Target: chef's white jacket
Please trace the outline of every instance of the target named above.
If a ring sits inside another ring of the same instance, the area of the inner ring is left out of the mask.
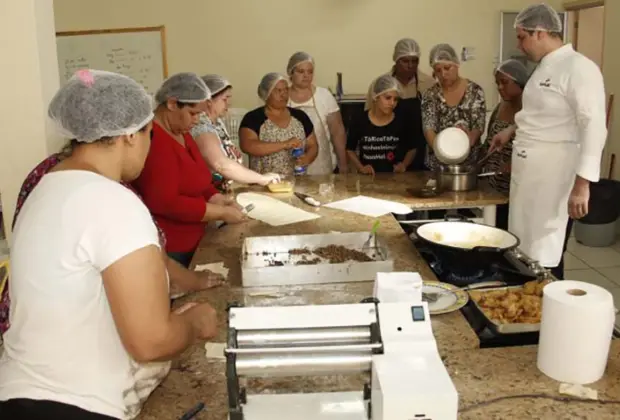
[[[580,149],[576,172],[582,178],[595,182],[599,180],[601,157],[607,136],[605,92],[602,73],[594,62],[574,50],[571,44],[567,44],[544,57],[526,85],[522,98],[523,104],[522,110],[516,114],[515,119],[517,126],[516,141],[564,142],[577,143]]]

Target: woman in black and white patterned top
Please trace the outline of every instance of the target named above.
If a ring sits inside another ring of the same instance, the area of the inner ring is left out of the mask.
[[[428,168],[432,170],[436,169],[440,164],[433,151],[435,136],[448,127],[458,127],[467,133],[470,140],[471,151],[469,156],[464,163],[471,164],[476,163],[481,145],[480,139],[485,127],[486,113],[485,95],[483,89],[473,81],[460,77],[459,72],[460,61],[455,51],[449,44],[439,44],[432,49],[430,55],[430,64],[439,83],[431,87],[424,93],[422,101],[422,119],[424,134],[429,145],[426,156],[425,163]]]
[[[523,89],[529,78],[529,71],[521,62],[511,59],[500,64],[495,71],[495,80],[502,100],[495,108],[490,119],[485,146],[487,150],[493,137],[502,130],[514,124],[515,114],[521,110],[521,101]],[[508,195],[510,186],[510,165],[514,135],[509,142],[500,150],[491,155],[485,167],[485,171],[498,173],[489,179],[490,185],[498,191]],[[497,205],[496,226],[502,229],[508,230],[508,204]]]

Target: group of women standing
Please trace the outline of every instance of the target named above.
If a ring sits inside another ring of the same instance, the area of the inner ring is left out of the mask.
[[[346,135],[338,105],[328,90],[313,85],[314,61],[307,53],[294,53],[287,66],[288,75],[269,73],[259,82],[258,95],[265,104],[246,114],[240,125],[240,151],[231,139],[223,122],[232,93],[232,84],[222,76],[179,73],[166,80],[155,95],[155,110],[147,92],[132,79],[115,73],[86,70],[78,72],[54,96],[47,113],[71,140],[62,151],[44,160],[28,175],[20,193],[14,224],[10,294],[4,293],[0,305],[0,325],[5,347],[0,360],[0,417],[15,419],[71,418],[76,419],[127,419],[137,416],[145,399],[169,372],[171,359],[196,340],[214,337],[217,323],[215,311],[207,304],[192,303],[171,311],[170,296],[220,285],[224,278],[209,272],[195,272],[187,269],[209,222],[240,223],[247,219],[243,209],[227,194],[233,181],[265,185],[302,169],[310,175],[349,171],[349,166],[364,174],[432,168],[437,164],[432,149],[435,136],[442,130],[456,125],[468,133],[474,152],[481,148],[480,139],[485,123],[485,99],[480,86],[459,76],[459,59],[453,48],[444,44],[434,47],[429,55],[434,79],[417,70],[421,52],[416,42],[407,38],[396,43],[392,71],[375,79],[369,88],[367,109]],[[489,137],[511,122],[520,106],[520,96],[528,76],[521,63],[510,61],[496,68],[496,81],[503,100],[492,114]],[[488,165],[504,168],[511,150],[507,146]],[[505,177],[492,180],[497,189],[507,189]],[[241,152],[250,155],[250,168],[242,165]]]
[[[432,78],[419,71],[420,47],[413,39],[402,39],[396,44],[393,55],[394,65],[391,72],[375,79],[369,90],[364,114],[348,129],[347,152],[353,165],[360,173],[373,174],[379,172],[402,172],[406,170],[435,170],[440,164],[433,151],[436,135],[449,127],[458,127],[466,133],[470,142],[470,153],[464,164],[473,164],[489,151],[487,142],[483,143],[481,139],[485,129],[487,111],[484,91],[478,84],[461,76],[459,72],[460,60],[454,48],[447,44],[439,44],[433,47],[429,55],[429,64],[433,71]],[[490,139],[505,127],[514,123],[514,115],[521,110],[521,97],[529,76],[529,71],[521,61],[510,59],[496,67],[494,75],[501,101],[491,113],[486,138]],[[511,141],[499,152],[491,153],[484,170],[495,173],[490,179],[491,186],[497,190],[508,195],[510,180]],[[508,229],[508,204],[498,206],[497,227]]]

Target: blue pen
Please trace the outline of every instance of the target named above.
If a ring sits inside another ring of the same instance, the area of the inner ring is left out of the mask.
[[[205,408],[205,404],[201,402],[201,403],[198,404],[181,416],[179,420],[190,420],[194,418],[197,414]]]

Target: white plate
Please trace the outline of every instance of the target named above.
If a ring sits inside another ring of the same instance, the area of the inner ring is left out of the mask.
[[[434,151],[438,160],[445,164],[455,164],[463,162],[469,154],[470,150],[470,145],[469,138],[465,132],[459,128],[453,127],[449,127],[440,132],[436,137]]]
[[[434,302],[428,302],[429,314],[435,315],[453,312],[460,309],[467,304],[469,300],[469,296],[467,292],[459,289],[458,287],[450,284],[436,281],[424,281],[422,291],[422,293],[438,293],[439,295],[438,300]]]

